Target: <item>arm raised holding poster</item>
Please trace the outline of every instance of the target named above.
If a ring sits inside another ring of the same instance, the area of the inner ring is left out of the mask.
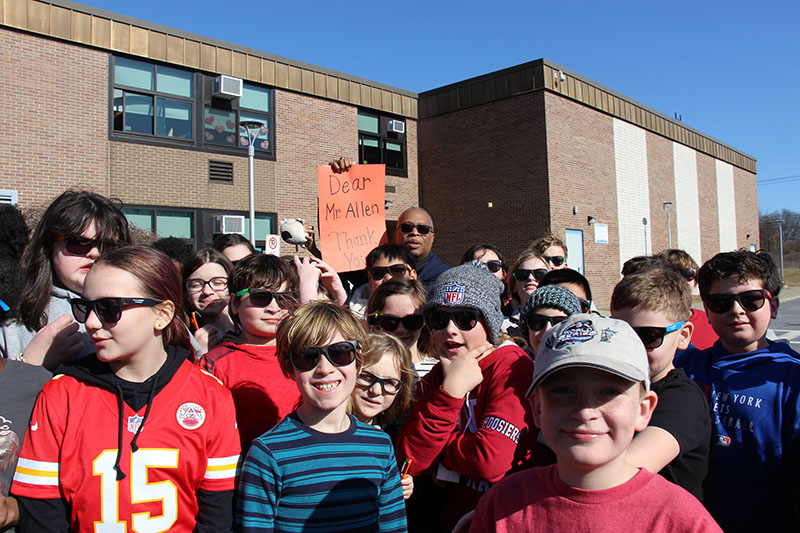
[[[324,260],[338,272],[358,270],[365,268],[365,258],[369,251],[388,240],[386,233],[385,212],[385,165],[353,165],[344,172],[334,172],[330,165],[318,166],[319,216],[319,241]]]

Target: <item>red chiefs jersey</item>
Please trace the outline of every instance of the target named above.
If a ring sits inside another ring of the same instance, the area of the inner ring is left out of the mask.
[[[196,490],[225,491],[234,490],[240,453],[234,407],[230,393],[216,378],[185,360],[165,387],[153,398],[151,408],[137,441],[138,450],[132,454],[130,443],[144,416],[146,405],[137,413],[124,403],[123,420],[119,420],[118,397],[113,391],[64,375],[56,376],[45,385],[36,403],[20,456],[11,491],[13,495],[41,499],[64,499],[70,512],[71,531],[120,532],[135,531],[140,533],[169,531],[192,532],[198,510]],[[120,422],[123,430],[120,466],[126,477],[117,482],[114,466],[118,452],[118,435]]]

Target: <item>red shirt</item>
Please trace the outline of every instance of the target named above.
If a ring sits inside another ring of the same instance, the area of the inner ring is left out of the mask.
[[[694,327],[691,343],[698,349],[703,350],[711,347],[719,337],[713,329],[709,322],[707,314],[704,311],[692,308],[690,319]]]
[[[21,452],[11,491],[16,496],[40,499],[63,499],[69,508],[72,531],[100,530],[101,525],[134,531],[173,531],[192,532],[198,511],[197,490],[229,491],[234,489],[240,452],[234,420],[234,409],[230,394],[217,379],[185,360],[164,388],[154,396],[149,413],[137,441],[138,450],[132,454],[130,443],[147,407],[136,412],[124,403],[123,420],[119,419],[118,398],[114,391],[64,375],[57,375],[44,386],[35,406]],[[121,470],[127,475],[122,481],[117,481],[114,464],[119,452]],[[118,434],[121,422],[123,426],[122,448],[118,451]]]
[[[252,441],[273,427],[281,420],[296,409],[301,397],[295,381],[284,376],[277,358],[275,346],[266,346],[239,344],[225,342],[216,347],[203,356],[199,364],[219,378],[232,392],[243,452],[246,453]]]

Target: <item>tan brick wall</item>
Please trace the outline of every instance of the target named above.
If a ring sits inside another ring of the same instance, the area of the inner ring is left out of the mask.
[[[436,229],[435,251],[447,264],[456,265],[469,247],[480,242],[494,243],[509,262],[513,262],[522,250],[549,227],[549,199],[547,193],[547,165],[545,139],[543,94],[539,91],[423,120],[419,125],[420,167],[420,197],[422,205],[432,214]]]
[[[750,244],[756,244],[756,249],[760,248],[760,240],[758,218],[757,175],[736,167],[733,167],[737,225],[737,246],[748,248]],[[750,239],[746,238],[748,234],[752,235]]]
[[[717,199],[716,166],[716,160],[710,156],[697,152],[697,169],[698,191],[700,204],[701,246],[702,257],[694,257],[696,262],[701,265],[720,251],[719,218],[719,211]]]
[[[620,276],[616,182],[613,124],[611,117],[552,93],[546,93],[547,133],[547,147],[550,182],[552,232],[563,238],[566,229],[583,230],[584,252],[584,273],[590,283],[594,300],[599,309],[607,309],[611,293]],[[609,244],[594,243],[594,227],[587,223],[587,216],[594,216],[598,222],[608,224]],[[578,206],[578,214],[573,216],[573,206]]]
[[[672,247],[678,247],[675,187],[674,178],[674,164],[672,148],[672,141],[651,132],[646,132],[648,179],[650,211],[649,222],[650,222],[651,248],[653,253],[657,253],[669,247],[670,237],[667,226],[667,214],[662,203],[666,200],[673,201],[670,218],[671,235]]]
[[[0,155],[0,188],[18,190],[21,208],[39,204],[46,204],[67,188],[81,188],[108,195],[108,58],[107,53],[14,31],[0,26]]]

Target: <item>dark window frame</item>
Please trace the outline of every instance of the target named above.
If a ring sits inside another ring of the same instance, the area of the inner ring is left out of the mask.
[[[358,115],[367,115],[378,118],[378,133],[358,129],[358,162],[362,163],[362,144],[365,139],[377,139],[379,143],[379,148],[381,151],[381,161],[377,162],[379,164],[385,164],[387,159],[386,154],[387,150],[386,145],[387,142],[398,144],[401,146],[402,161],[402,168],[391,167],[387,165],[386,170],[387,175],[403,177],[408,177],[408,157],[407,150],[406,133],[401,134],[388,131],[388,122],[391,120],[397,120],[402,121],[408,128],[408,120],[403,117],[395,116],[382,113],[368,109],[357,109]]]

